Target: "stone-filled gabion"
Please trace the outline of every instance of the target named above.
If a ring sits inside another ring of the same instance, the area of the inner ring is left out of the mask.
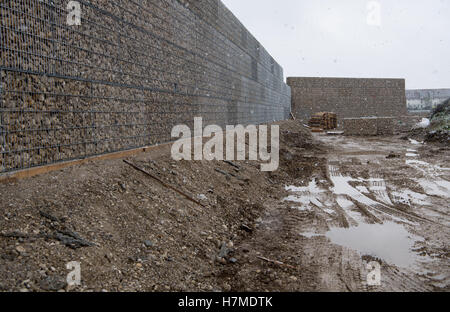
[[[378,133],[377,118],[373,117],[374,118],[344,118],[343,123],[344,131],[345,135],[369,136],[376,136]]]
[[[364,118],[343,118],[343,124],[345,135],[365,136],[386,135],[392,135],[398,132],[398,128],[396,124],[397,118],[387,117],[368,117]]]
[[[308,120],[313,114],[321,112],[333,112],[337,114],[338,119],[347,118],[372,117],[399,117],[408,115],[406,103],[405,88],[405,79],[385,79],[349,78],[305,77],[288,77],[287,82],[292,90],[292,110],[294,115],[299,119],[304,120]]]
[[[202,116],[205,124],[256,124],[289,118],[290,112],[290,89],[283,81],[283,70],[258,42],[219,0],[112,0],[80,1],[82,20],[81,26],[68,26],[67,21],[67,0],[14,0],[0,3],[1,35],[0,145],[1,149],[0,172],[3,172],[171,141],[172,126],[183,123],[192,126],[194,117]]]

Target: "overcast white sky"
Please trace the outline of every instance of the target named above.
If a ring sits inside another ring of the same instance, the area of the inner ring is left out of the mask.
[[[222,0],[228,8],[232,11],[284,69],[285,77],[295,76],[343,77],[394,78],[406,78],[406,89],[441,88],[450,88],[450,0],[379,0],[381,25],[377,26],[376,7],[367,8],[369,0]]]

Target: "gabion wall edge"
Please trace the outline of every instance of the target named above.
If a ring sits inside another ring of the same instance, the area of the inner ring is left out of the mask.
[[[81,8],[81,26],[67,25],[68,1],[58,0],[8,0],[0,2],[1,27],[0,36],[1,63],[0,102],[0,174],[28,168],[170,142],[171,129],[178,124],[192,125],[194,117],[203,117],[205,125],[260,124],[289,118],[291,101],[289,87],[284,83],[282,68],[219,0],[116,0],[78,1]]]

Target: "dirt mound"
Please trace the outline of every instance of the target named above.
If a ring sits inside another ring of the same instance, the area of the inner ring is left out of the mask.
[[[258,162],[246,161],[228,162],[186,161],[176,162],[171,159],[169,148],[153,153],[141,154],[127,160],[195,200],[189,200],[120,160],[105,160],[72,167],[0,186],[0,229],[0,291],[61,291],[65,290],[88,291],[190,291],[232,290],[223,277],[224,268],[239,264],[233,245],[243,237],[250,236],[256,222],[267,206],[279,203],[285,194],[281,181],[292,180],[291,173],[296,171],[295,162],[301,159],[306,169],[301,171],[301,175],[309,175],[316,162],[293,154],[295,149],[304,151],[317,148],[309,132],[300,123],[293,121],[279,121],[281,141],[281,167],[274,173],[262,173]],[[82,285],[74,288],[67,286],[65,280],[69,271],[65,265],[73,260],[81,263]]]
[[[437,142],[445,144],[450,144],[450,99],[446,100],[446,101],[439,105],[434,109],[430,119],[431,123],[429,128],[425,136],[425,141],[430,142]]]
[[[429,127],[425,128],[416,128],[411,130],[403,139],[409,139],[409,138],[421,141],[439,144],[440,145],[448,145],[450,142],[450,98],[436,107],[433,111],[429,118],[430,119],[430,123]]]
[[[446,145],[450,144],[450,135],[449,131],[431,131],[425,134],[425,141],[428,142],[436,142]]]
[[[437,118],[439,118],[439,116],[448,116],[450,113],[450,98],[448,99],[439,105],[433,110],[431,118],[433,120]]]

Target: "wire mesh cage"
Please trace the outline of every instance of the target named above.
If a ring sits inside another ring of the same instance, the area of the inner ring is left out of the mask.
[[[70,13],[69,1],[57,0],[8,0],[0,2],[1,25],[0,40],[1,59],[0,110],[1,173],[172,141],[171,130],[177,124],[186,124],[192,127],[194,117],[202,116],[205,124],[256,124],[288,118],[290,103],[290,91],[284,84],[279,70],[275,75],[272,58],[261,48],[254,56],[255,47],[260,45],[247,33],[245,47],[241,46],[243,26],[224,6],[217,6],[217,1],[133,0],[118,0],[80,1],[81,25],[70,25],[67,20]]]

